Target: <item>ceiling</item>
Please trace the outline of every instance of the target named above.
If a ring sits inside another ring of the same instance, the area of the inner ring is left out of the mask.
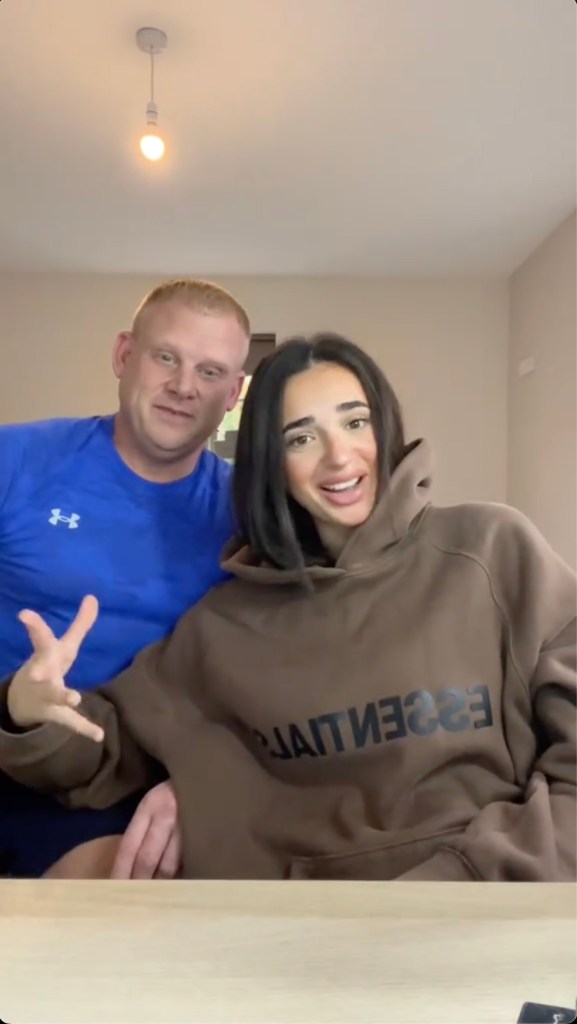
[[[4,0],[0,6],[0,268],[9,269],[163,273],[250,274],[365,274],[409,276],[511,272],[575,206],[575,4],[567,0],[143,0]],[[148,62],[133,40],[141,25],[159,26],[169,34],[168,50],[156,60],[157,98],[168,153],[159,166],[143,161],[137,147],[148,96]]]

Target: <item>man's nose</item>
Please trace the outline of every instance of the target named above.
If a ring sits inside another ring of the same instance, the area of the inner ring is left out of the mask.
[[[168,382],[168,390],[180,399],[193,398],[197,392],[197,382],[195,370],[180,366],[170,378]]]

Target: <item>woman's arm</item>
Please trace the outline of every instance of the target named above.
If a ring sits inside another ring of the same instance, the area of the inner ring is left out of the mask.
[[[533,525],[518,513],[511,512],[490,567],[492,587],[506,620],[510,670],[509,690],[522,685],[530,697],[537,752],[521,803],[491,803],[480,811],[457,844],[449,844],[429,861],[408,873],[404,878],[428,880],[519,880],[532,881],[575,880],[577,874],[576,823],[577,793],[577,694],[575,606],[577,589],[575,575],[555,553]],[[508,741],[514,759],[516,744],[524,741],[511,729]],[[504,704],[515,699],[505,686]]]
[[[130,667],[109,683],[93,692],[81,693],[66,688],[64,679],[97,615],[96,599],[86,598],[68,632],[58,640],[40,617],[27,611],[21,614],[34,646],[34,654],[16,674],[0,686],[0,768],[20,783],[52,794],[68,806],[97,808],[111,805],[129,793],[152,785],[159,780],[159,738],[171,723],[195,715],[195,706],[187,697],[185,684],[192,678],[192,632],[188,628],[188,612],[170,636],[140,653]]]

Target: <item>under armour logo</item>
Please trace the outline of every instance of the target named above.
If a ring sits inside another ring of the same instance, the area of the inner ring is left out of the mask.
[[[62,510],[59,508],[51,509],[51,516],[48,521],[52,525],[58,525],[58,523],[62,523],[67,524],[68,529],[77,529],[80,518],[79,514],[73,513],[69,516],[65,516],[61,514]]]

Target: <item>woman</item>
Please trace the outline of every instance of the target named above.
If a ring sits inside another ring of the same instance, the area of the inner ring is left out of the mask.
[[[483,503],[440,509],[430,504],[431,454],[424,440],[406,447],[398,400],[373,360],[347,340],[329,334],[286,342],[258,367],[244,405],[234,475],[239,538],[224,562],[232,577],[183,617],[171,638],[144,651],[124,674],[97,691],[80,695],[66,689],[63,678],[96,614],[95,598],[87,598],[67,635],[58,642],[37,615],[22,613],[36,652],[2,690],[1,766],[18,780],[57,795],[73,806],[104,806],[153,781],[160,764],[170,773],[177,795],[183,838],[185,877],[533,880],[575,878],[575,577],[527,520],[511,508]]]

